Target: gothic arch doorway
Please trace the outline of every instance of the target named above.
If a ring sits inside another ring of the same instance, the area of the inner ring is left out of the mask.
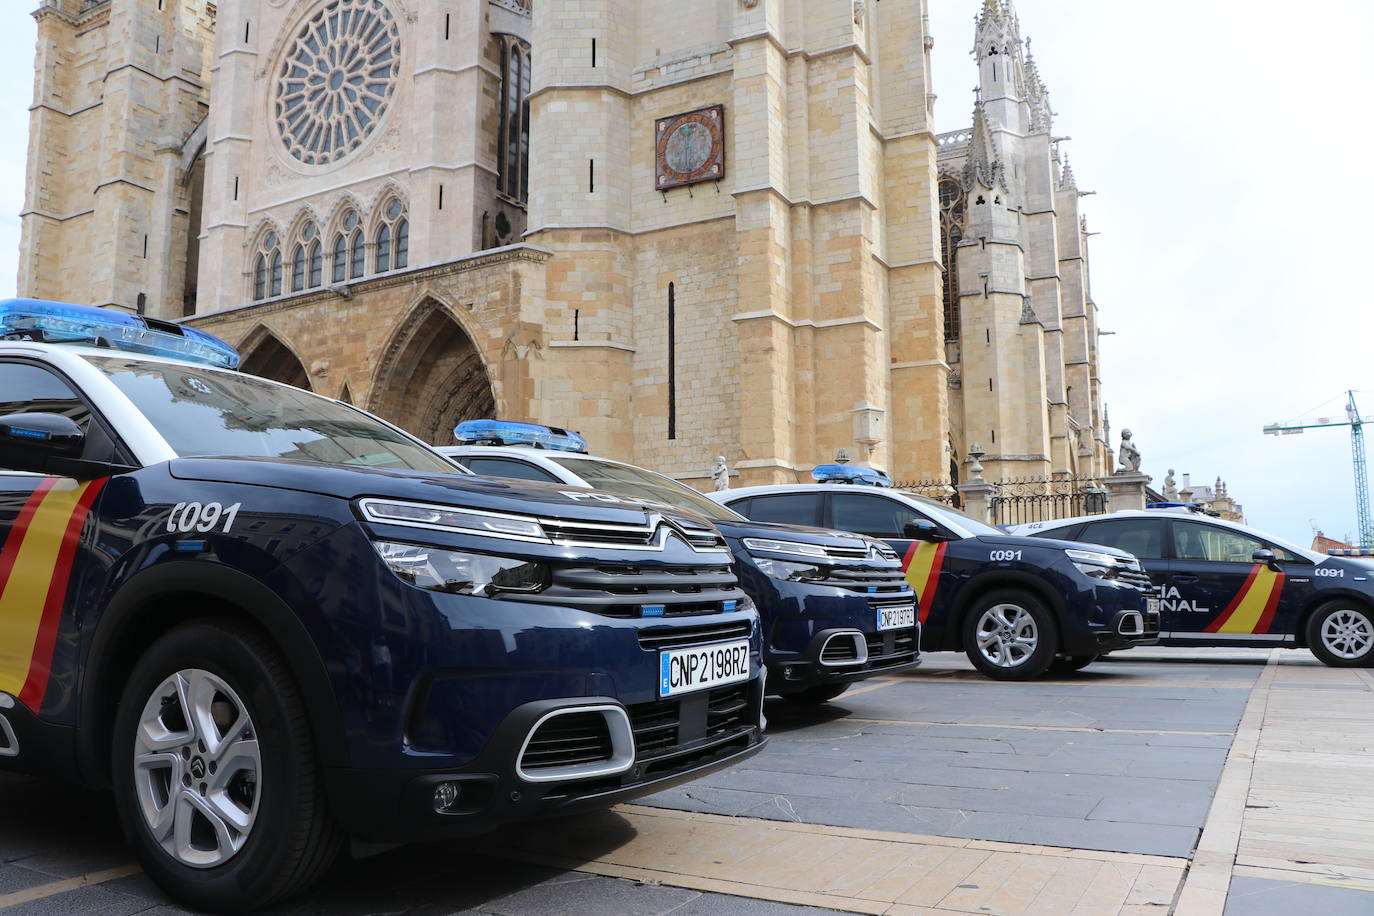
[[[451,444],[453,427],[462,420],[496,416],[496,403],[488,373],[475,343],[454,317],[438,302],[427,298],[416,307],[395,334],[385,351],[373,392],[373,411],[431,444]]]
[[[250,334],[242,349],[247,351],[240,364],[240,370],[246,373],[267,378],[307,390],[311,390],[307,371],[297,356],[270,331],[260,328],[257,332]]]

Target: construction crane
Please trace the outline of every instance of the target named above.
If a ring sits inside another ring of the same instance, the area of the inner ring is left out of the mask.
[[[1305,429],[1338,426],[1349,426],[1351,431],[1352,453],[1355,480],[1357,527],[1361,548],[1374,548],[1374,523],[1371,518],[1363,427],[1364,422],[1374,424],[1374,416],[1363,417],[1359,414],[1354,397],[1355,391],[1347,391],[1346,420],[1325,417],[1285,424],[1275,423],[1264,425],[1263,432],[1267,435],[1284,435],[1301,434]]]

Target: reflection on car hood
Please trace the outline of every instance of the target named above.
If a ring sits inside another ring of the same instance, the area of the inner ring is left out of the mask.
[[[1088,550],[1113,556],[1131,557],[1131,553],[1112,547],[1088,543],[1037,537],[1021,537],[1013,535],[997,536],[984,535],[977,538],[981,542],[1003,547],[1038,547],[1054,549],[1067,549]]]
[[[251,457],[247,458],[180,458],[169,461],[169,472],[178,479],[255,485],[315,493],[347,500],[369,496],[521,514],[585,520],[643,523],[652,515],[669,514],[689,527],[711,529],[711,524],[688,510],[676,509],[666,514],[657,507],[637,506],[627,499],[613,505],[586,498],[590,491],[568,485],[492,479],[459,473],[449,475],[415,471],[351,466],[281,459]]]
[[[819,528],[778,523],[759,522],[747,520],[716,520],[715,524],[722,534],[732,538],[755,537],[779,539],[819,545],[852,548],[865,548],[871,542],[867,538],[851,533]]]

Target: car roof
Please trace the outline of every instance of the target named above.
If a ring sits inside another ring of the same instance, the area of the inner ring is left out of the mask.
[[[727,489],[704,494],[715,501],[725,503],[726,501],[748,496],[802,492],[821,490],[845,492],[874,493],[900,499],[904,496],[901,492],[887,488],[862,485],[827,483],[794,483],[788,484],[759,485]]]
[[[1119,510],[1115,512],[1009,526],[1010,533],[1019,535],[1034,532],[1055,532],[1062,528],[1069,527],[1091,521],[1102,521],[1127,518],[1163,519],[1168,518],[1182,519],[1234,530],[1247,535],[1276,543],[1286,549],[1294,549],[1312,558],[1325,560],[1326,556],[1280,537],[1241,523],[1217,517],[1171,507],[1158,509],[1134,510]]]
[[[238,374],[238,370],[233,370],[205,363],[152,355],[111,347],[98,347],[86,344],[68,343],[55,344],[32,341],[0,341],[0,354],[12,355],[55,356],[59,362],[67,356],[129,359],[133,361],[171,365]]]

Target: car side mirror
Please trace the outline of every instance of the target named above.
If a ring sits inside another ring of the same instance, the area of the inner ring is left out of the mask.
[[[1276,554],[1271,550],[1262,548],[1254,551],[1252,555],[1252,562],[1262,564],[1272,567],[1277,567],[1277,559]]]
[[[84,448],[85,435],[73,420],[60,414],[34,412],[0,416],[0,468],[39,473],[53,473],[52,462],[79,458]]]
[[[925,519],[915,519],[905,523],[902,530],[903,537],[907,539],[931,542],[945,539],[935,524]]]

